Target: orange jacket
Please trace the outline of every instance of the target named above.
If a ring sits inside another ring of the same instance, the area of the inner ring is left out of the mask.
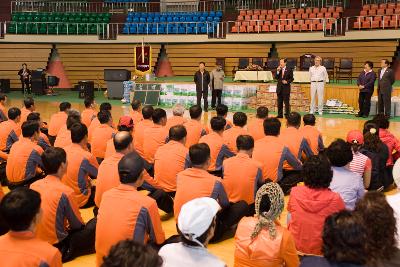
[[[48,128],[48,134],[51,136],[57,136],[59,131],[63,125],[65,125],[68,116],[66,112],[62,111],[56,113],[51,116]]]
[[[251,239],[251,235],[257,223],[257,218],[253,217],[244,217],[240,222],[236,231],[235,240],[234,267],[279,267],[283,266],[288,267],[295,267],[299,266],[299,259],[293,238],[290,232],[285,228],[276,223],[277,237],[273,241],[270,237],[268,230],[263,229],[254,240]]]

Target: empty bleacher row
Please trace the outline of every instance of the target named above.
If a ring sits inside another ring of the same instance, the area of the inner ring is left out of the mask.
[[[100,86],[105,87],[104,76],[104,69],[126,69],[133,71],[135,66],[134,59],[134,50],[135,44],[59,44],[56,46],[67,75],[71,84],[76,84],[81,80],[93,80]],[[161,45],[157,44],[152,44],[152,60],[151,65],[154,70],[158,57],[160,51]]]
[[[107,13],[57,13],[35,12],[21,12],[12,14],[12,21],[8,26],[7,32],[15,34],[96,34],[102,31],[110,21],[111,14]]]
[[[331,30],[336,19],[340,18],[343,11],[343,7],[331,7],[327,8],[312,8],[265,10],[241,10],[236,22],[230,31],[234,33],[241,32],[255,33],[265,32],[298,31],[314,31]]]
[[[215,12],[211,11],[209,12],[167,12],[149,13],[141,12],[137,13],[133,12],[129,12],[123,30],[124,34],[186,34],[211,33],[214,32],[218,23],[222,20],[223,13],[220,11]]]
[[[384,4],[371,4],[363,5],[363,7],[353,26],[354,29],[368,29],[391,28],[396,28],[400,26],[400,3],[386,3]]]

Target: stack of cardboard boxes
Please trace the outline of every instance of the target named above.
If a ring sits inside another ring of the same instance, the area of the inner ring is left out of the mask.
[[[277,96],[275,90],[272,88],[276,88],[276,84],[263,84],[258,87],[257,91],[257,95],[249,99],[249,107],[256,110],[260,106],[265,106],[272,112],[277,112]],[[299,84],[291,84],[291,92],[290,103],[292,111],[304,112],[308,112],[310,103],[304,92]]]

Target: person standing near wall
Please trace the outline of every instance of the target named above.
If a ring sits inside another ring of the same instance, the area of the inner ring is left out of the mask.
[[[197,105],[201,106],[201,100],[203,97],[204,101],[204,111],[208,113],[208,87],[210,83],[210,76],[209,72],[205,69],[205,63],[200,61],[199,65],[199,69],[194,75],[194,81],[196,85]]]
[[[321,115],[323,114],[324,94],[324,89],[325,83],[328,79],[328,75],[325,67],[321,65],[322,59],[322,58],[318,56],[316,57],[315,58],[315,65],[310,67],[309,71],[311,84],[310,87],[311,102],[310,109],[310,114],[313,114],[317,112]],[[318,107],[316,110],[316,94],[318,97]]]
[[[222,94],[224,83],[225,74],[222,66],[221,63],[217,63],[216,68],[211,72],[210,77],[210,81],[211,79],[210,85],[212,92],[212,101],[211,105],[212,109],[215,109],[217,102],[217,105],[221,105],[222,101]]]

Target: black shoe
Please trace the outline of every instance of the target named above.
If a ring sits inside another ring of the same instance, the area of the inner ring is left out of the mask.
[[[282,118],[283,118],[283,115],[279,115],[275,118],[279,118],[277,119]]]

